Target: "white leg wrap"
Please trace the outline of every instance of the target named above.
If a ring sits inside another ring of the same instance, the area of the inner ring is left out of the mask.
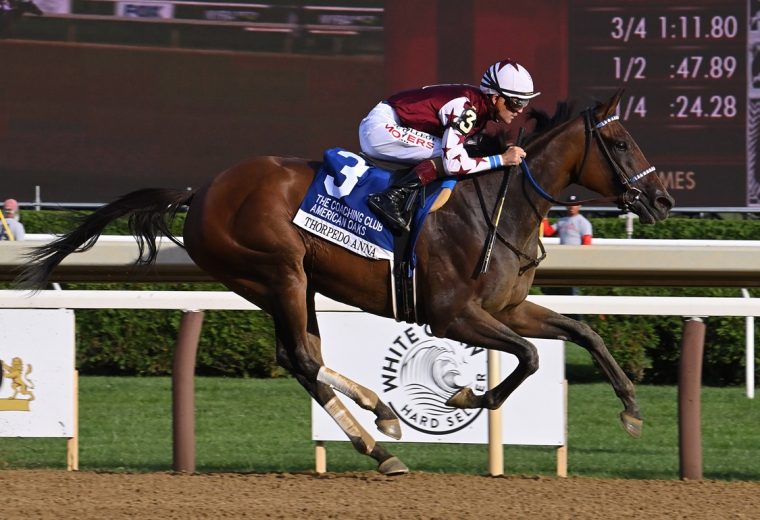
[[[335,397],[325,404],[324,408],[340,427],[349,437],[361,438],[366,447],[366,454],[371,453],[375,445],[375,441],[356,420],[349,411],[337,397]]]
[[[325,366],[321,366],[317,376],[317,380],[332,387],[353,400],[361,407],[368,410],[374,410],[377,405],[379,398],[374,392],[354,382],[335,371]]]

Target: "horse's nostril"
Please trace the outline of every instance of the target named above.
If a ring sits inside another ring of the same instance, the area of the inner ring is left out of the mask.
[[[656,198],[656,206],[661,208],[667,211],[669,211],[673,208],[674,204],[674,199],[668,195],[660,194]]]

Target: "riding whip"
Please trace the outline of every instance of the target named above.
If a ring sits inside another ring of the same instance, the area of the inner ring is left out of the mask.
[[[509,182],[511,174],[515,166],[511,166],[506,170],[499,197],[499,201],[495,216],[492,217],[488,236],[486,240],[486,250],[481,264],[480,273],[483,274],[487,272],[490,263],[490,259],[496,236],[498,226],[508,189]],[[518,137],[516,142],[516,146],[521,146],[524,134],[524,126],[519,131]]]

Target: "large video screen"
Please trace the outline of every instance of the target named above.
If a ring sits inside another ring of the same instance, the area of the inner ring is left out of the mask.
[[[630,1],[571,0],[568,13],[570,72],[568,85],[571,97],[596,92],[607,93],[621,85],[626,87],[619,114],[682,207],[760,207],[760,174],[757,156],[760,145],[760,2],[743,0],[663,1],[638,0]]]

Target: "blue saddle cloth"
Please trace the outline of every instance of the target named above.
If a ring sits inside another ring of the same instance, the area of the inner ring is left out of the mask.
[[[339,245],[352,252],[368,258],[393,260],[394,238],[390,230],[381,222],[367,205],[368,195],[385,190],[392,182],[392,173],[366,162],[361,156],[341,148],[332,148],[325,152],[323,165],[317,173],[293,221],[296,225],[317,236]],[[412,235],[410,239],[411,265],[414,266],[414,245],[431,206],[443,188],[453,188],[456,179],[437,180],[425,187],[425,203],[415,214],[412,227]]]

